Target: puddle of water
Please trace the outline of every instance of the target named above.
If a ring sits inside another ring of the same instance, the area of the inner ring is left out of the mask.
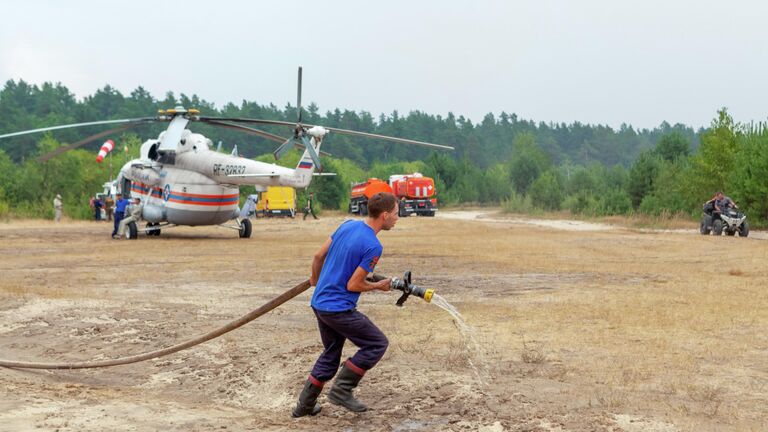
[[[475,332],[474,328],[468,325],[456,307],[435,292],[430,303],[446,311],[452,318],[462,337],[463,343],[469,354],[467,360],[476,378],[482,385],[487,385],[486,378],[488,376],[489,370],[488,366],[482,354],[481,348],[475,336]]]

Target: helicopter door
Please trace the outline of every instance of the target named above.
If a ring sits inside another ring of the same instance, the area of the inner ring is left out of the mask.
[[[124,196],[124,198],[130,198],[132,194],[131,195],[131,190],[132,184],[131,180],[127,178],[124,178],[123,181],[122,185],[121,190]]]

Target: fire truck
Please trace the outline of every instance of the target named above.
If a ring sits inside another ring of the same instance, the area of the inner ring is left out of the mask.
[[[389,179],[389,184],[393,193],[400,201],[400,216],[408,216],[412,214],[433,217],[437,209],[437,199],[435,196],[435,189],[434,180],[419,173],[404,175],[392,175]]]
[[[419,173],[404,175],[391,175],[388,183],[376,178],[370,178],[364,182],[352,184],[349,212],[364,216],[368,214],[367,207],[367,202],[370,197],[379,192],[387,192],[392,193],[399,199],[399,216],[404,217],[413,214],[433,217],[437,209],[437,200],[435,196],[434,180]]]

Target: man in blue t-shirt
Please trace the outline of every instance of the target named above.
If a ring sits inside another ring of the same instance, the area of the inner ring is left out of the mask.
[[[125,214],[126,207],[130,204],[130,200],[122,198],[122,194],[117,192],[116,197],[114,219],[114,228],[112,234],[112,239],[117,239],[121,238],[117,235],[119,229],[119,225]]]
[[[376,235],[382,230],[392,230],[398,219],[398,205],[396,197],[390,193],[379,193],[368,199],[368,216],[364,221],[352,220],[343,222],[314,256],[310,281],[315,287],[311,302],[312,309],[317,319],[324,350],[316,362],[304,386],[292,415],[298,417],[318,414],[322,408],[315,403],[325,382],[331,379],[340,371],[327,397],[331,402],[356,412],[364,412],[368,408],[351,394],[367,370],[371,369],[383,356],[388,346],[388,339],[365,315],[355,309],[361,292],[376,290],[389,291],[391,280],[387,278],[376,283],[365,279],[373,271],[382,253],[382,247]],[[339,370],[343,346],[347,338],[360,348]]]

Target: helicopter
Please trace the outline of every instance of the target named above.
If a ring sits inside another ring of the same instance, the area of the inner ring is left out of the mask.
[[[335,174],[322,172],[320,148],[326,135],[333,133],[385,140],[443,150],[454,150],[450,146],[357,131],[306,124],[302,122],[301,92],[302,88],[302,67],[298,68],[297,122],[244,118],[212,117],[202,115],[198,109],[179,107],[159,111],[156,116],[143,118],[108,120],[54,126],[0,135],[0,139],[16,136],[64,129],[103,125],[120,125],[57,149],[38,158],[43,161],[106,136],[151,123],[168,122],[168,127],[155,139],[148,139],[141,145],[139,158],[128,161],[122,167],[117,177],[117,190],[127,197],[139,197],[143,204],[142,217],[147,223],[144,232],[149,236],[159,236],[162,229],[178,226],[194,226],[217,225],[237,230],[240,238],[251,238],[252,225],[249,219],[239,217],[239,186],[252,185],[263,191],[269,186],[308,187],[314,176]],[[304,150],[295,169],[239,157],[235,150],[231,156],[212,149],[212,140],[187,128],[195,122],[236,130],[280,143],[273,153],[276,160],[295,147]],[[292,135],[286,138],[244,124],[281,126],[293,128]],[[134,221],[128,224],[127,238],[137,239],[139,229]]]

